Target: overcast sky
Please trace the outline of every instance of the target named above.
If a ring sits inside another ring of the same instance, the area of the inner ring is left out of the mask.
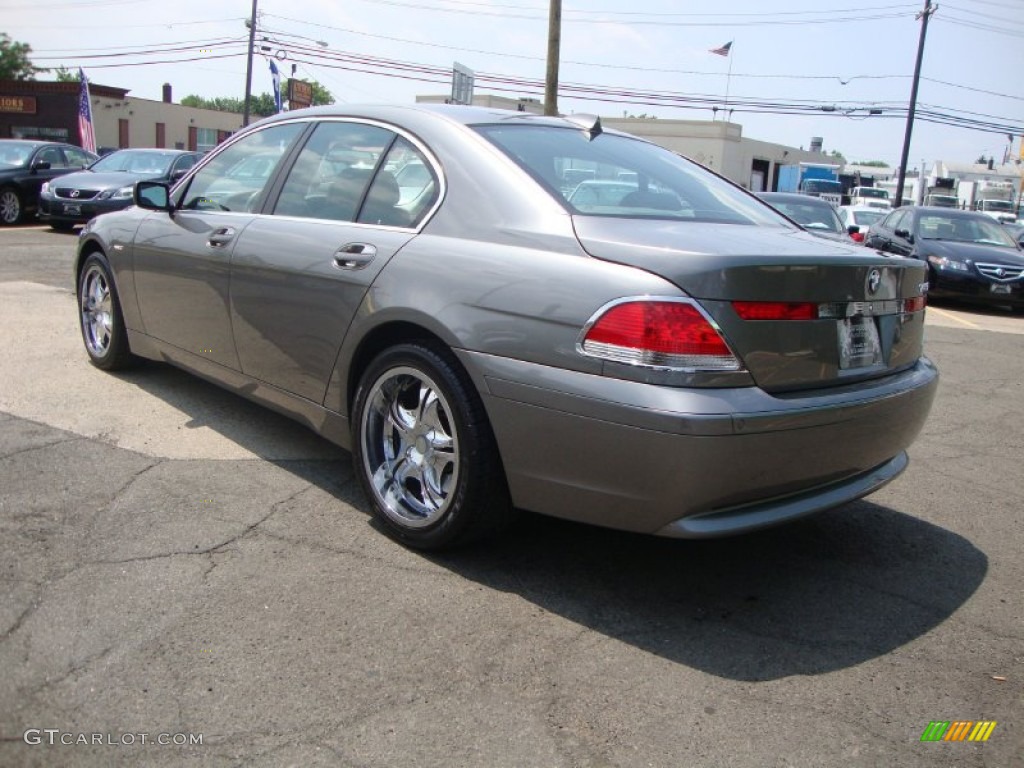
[[[559,110],[620,116],[625,112],[681,119],[712,119],[711,102],[729,100],[732,121],[741,124],[746,137],[807,148],[812,136],[822,136],[826,152],[837,148],[851,161],[882,160],[896,166],[900,157],[921,22],[915,19],[925,3],[878,0],[735,0],[725,3],[708,0],[563,0]],[[456,61],[477,73],[476,93],[543,97],[549,9],[546,0],[259,0],[259,31],[286,77],[295,62],[298,76],[323,83],[339,103],[412,102],[417,94],[445,94],[451,88],[447,72]],[[247,19],[252,0],[0,0],[0,31],[31,45],[37,66],[83,68],[91,82],[126,88],[137,98],[159,99],[164,81],[173,84],[175,101],[188,94],[242,97],[245,85]],[[909,165],[973,161],[982,153],[1001,162],[1008,145],[1006,130],[1024,131],[1024,0],[952,0],[942,3],[929,22]],[[271,90],[268,61],[260,54],[254,60],[253,93]],[[929,113],[942,122],[980,121],[999,127],[985,132],[923,120]],[[732,40],[728,58],[708,52]],[[801,111],[796,116],[749,111],[756,109]],[[1020,137],[1014,138],[1010,157],[1020,157]]]

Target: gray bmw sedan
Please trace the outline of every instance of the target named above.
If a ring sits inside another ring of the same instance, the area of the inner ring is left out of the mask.
[[[500,531],[517,508],[632,531],[678,537],[711,537],[753,530],[847,503],[888,483],[907,466],[906,450],[925,423],[937,386],[938,372],[922,352],[927,277],[923,263],[811,236],[742,189],[655,144],[604,129],[595,117],[549,117],[468,107],[336,105],[281,114],[254,124],[221,145],[177,183],[138,182],[132,208],[93,219],[80,234],[76,270],[82,336],[92,364],[113,371],[141,357],[173,363],[296,419],[348,450],[374,513],[393,537],[412,547],[434,550]],[[582,183],[602,194],[573,194]]]

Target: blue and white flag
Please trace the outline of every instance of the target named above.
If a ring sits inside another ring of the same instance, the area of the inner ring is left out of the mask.
[[[269,59],[269,65],[272,76],[273,88],[273,93],[276,110],[279,114],[282,110],[282,98],[281,91],[280,74],[275,62],[273,59]]]

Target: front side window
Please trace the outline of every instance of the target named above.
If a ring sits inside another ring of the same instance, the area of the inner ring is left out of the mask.
[[[59,147],[46,147],[40,151],[35,159],[35,162],[45,162],[49,163],[51,169],[58,169],[68,167],[63,154]]]
[[[500,149],[545,187],[573,213],[584,215],[636,218],[653,218],[752,225],[789,226],[785,221],[768,207],[697,165],[669,151],[638,139],[605,133],[593,137],[580,130],[551,126],[519,125],[477,125],[476,130]]]
[[[290,123],[270,127],[247,135],[230,145],[210,159],[208,163],[192,177],[179,199],[178,208],[213,211],[257,211],[273,175],[283,158],[305,127],[305,123]]]

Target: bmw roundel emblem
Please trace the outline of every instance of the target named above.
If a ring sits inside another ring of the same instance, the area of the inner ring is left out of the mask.
[[[878,291],[881,281],[881,272],[877,269],[873,269],[868,273],[867,284],[868,293],[873,294]]]

